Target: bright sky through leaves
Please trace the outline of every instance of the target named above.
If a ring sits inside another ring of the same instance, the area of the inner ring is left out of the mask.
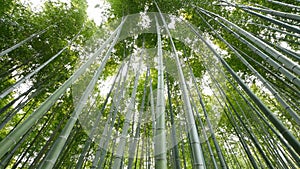
[[[88,4],[87,13],[89,18],[93,20],[98,25],[106,20],[107,17],[102,14],[106,12],[107,12],[110,7],[110,5],[106,2],[103,0],[86,0]],[[42,10],[42,8],[43,4],[48,0],[21,0],[22,3],[30,5],[31,7],[34,11],[38,11]],[[68,3],[71,1],[69,0],[51,0],[54,1],[58,1],[66,3]]]

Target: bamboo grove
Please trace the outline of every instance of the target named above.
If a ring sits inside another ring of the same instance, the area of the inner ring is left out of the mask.
[[[50,1],[45,3],[42,11],[34,12],[19,1],[9,2],[4,0],[1,4],[0,71],[0,168],[38,168],[42,169],[59,168],[158,168],[201,168],[274,168],[295,169],[300,167],[299,119],[300,105],[300,5],[299,1],[253,0],[249,1],[205,0],[174,0],[144,0],[140,1],[124,0],[109,0],[110,8],[105,22],[98,26],[89,19],[86,13],[87,3],[83,0],[72,0],[68,3]]]

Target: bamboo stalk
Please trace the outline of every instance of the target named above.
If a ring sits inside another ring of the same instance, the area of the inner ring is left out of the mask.
[[[256,69],[251,66],[240,54],[240,53],[233,48],[229,42],[228,42],[214,30],[210,24],[204,20],[204,18],[200,15],[204,22],[208,25],[215,35],[229,47],[236,55],[253,73],[258,79],[262,81],[263,84],[273,95],[283,107],[294,119],[299,126],[300,124],[300,118],[297,114],[297,113],[292,110],[290,105],[287,104],[282,98],[278,92],[274,89],[273,88],[265,78],[256,71]],[[299,81],[299,85],[298,85],[300,88],[300,80],[297,81]],[[294,78],[296,78],[295,76]],[[296,84],[298,84],[297,82]]]
[[[129,105],[126,111],[125,110],[126,114],[125,119],[122,130],[119,143],[117,147],[116,152],[114,156],[113,168],[120,168],[123,160],[123,156],[126,142],[126,136],[127,136],[130,125],[131,117],[133,115],[135,102],[137,89],[139,77],[140,77],[140,71],[142,58],[142,54],[140,57],[139,64],[139,66],[137,72],[135,76],[134,87],[131,96]]]
[[[106,153],[107,147],[111,137],[112,133],[112,129],[113,129],[116,118],[117,113],[120,102],[124,93],[126,79],[127,79],[129,68],[130,66],[131,56],[130,56],[125,75],[122,82],[121,86],[120,88],[120,83],[121,81],[118,82],[118,85],[113,98],[113,102],[110,108],[110,116],[107,121],[104,128],[103,132],[99,141],[98,146],[96,153],[96,154],[93,160],[92,167],[90,168],[102,168],[103,166],[104,160]]]
[[[241,5],[234,5],[239,7],[240,7],[240,8],[253,10],[266,13],[269,14],[277,16],[284,18],[293,20],[298,21],[300,21],[300,17],[299,15],[290,13],[282,12],[270,9],[265,9],[251,6]]]
[[[11,47],[5,50],[0,53],[0,57],[7,54],[12,51],[16,49],[29,41],[30,41],[39,36],[45,33],[49,28],[53,27],[53,25],[52,25],[50,26],[49,26],[45,29],[41,31],[35,33],[31,35],[27,38]]]
[[[176,127],[174,121],[174,114],[172,106],[172,101],[171,94],[170,89],[171,91],[170,85],[169,76],[167,73],[166,77],[167,83],[167,91],[169,104],[169,108],[171,121],[171,137],[173,149],[174,155],[174,159],[175,167],[176,169],[180,169],[181,168],[180,164],[180,160],[178,146],[177,136],[176,131]]]
[[[263,52],[252,44],[245,39],[240,36],[235,32],[229,28],[225,25],[217,21],[218,23],[232,34],[243,43],[247,45],[251,50],[257,54],[272,66],[277,70],[282,73],[293,83],[299,87],[300,87],[300,81],[298,77],[297,77],[287,70],[282,66],[278,64],[278,63],[268,56]]]
[[[133,139],[134,139],[131,145],[130,146],[129,150],[128,167],[126,168],[131,169],[133,165],[133,158],[134,160],[135,152],[137,147],[137,143],[139,140],[140,135],[140,131],[142,119],[144,113],[145,105],[145,101],[147,92],[146,88],[148,83],[149,72],[149,68],[148,68],[145,81],[143,92],[142,103],[140,108],[138,121],[136,129],[136,131],[135,135]],[[138,154],[137,152],[136,156]],[[137,157],[136,160],[137,162]]]
[[[287,68],[298,75],[300,75],[300,66],[285,56],[283,55],[275,49],[270,46],[262,41],[258,38],[254,36],[250,33],[241,28],[235,24],[222,17],[218,15],[203,9],[204,8],[196,7],[198,9],[202,11],[204,12],[202,13],[207,13],[212,15],[226,23],[236,30],[239,33],[245,36],[246,37],[255,44],[262,48],[265,51],[271,55],[282,63],[287,66]]]
[[[227,168],[227,165],[218,142],[215,136],[215,133],[212,127],[209,116],[208,115],[206,108],[204,103],[200,92],[197,84],[196,81],[195,77],[192,70],[191,69],[190,65],[189,68],[193,83],[195,84],[195,86],[198,98],[201,105],[201,107],[204,113],[205,119],[209,128],[211,136],[217,152],[217,154],[219,158],[221,165],[222,168],[225,169]]]
[[[250,22],[249,24],[257,26],[271,30],[285,34],[296,38],[300,38],[300,36],[297,34],[292,33],[279,29],[273,27],[260,24],[254,23],[255,22]]]
[[[123,62],[118,72],[115,76],[113,83],[107,96],[103,104],[102,103],[102,107],[96,118],[94,122],[94,124],[89,134],[89,136],[86,142],[82,152],[76,165],[76,169],[78,169],[82,168],[84,158],[86,155],[87,151],[89,148],[95,133],[100,121],[100,119],[105,109],[111,94],[114,88],[116,82],[119,77],[120,80],[120,73],[123,68],[125,62]]]
[[[119,32],[124,22],[124,20],[110,37],[94,55],[83,65],[67,80],[65,82],[60,88],[55,91],[52,95],[48,97],[46,101],[42,103],[40,107],[34,112],[21,124],[17,126],[18,127],[0,142],[1,145],[0,150],[0,158],[4,156],[4,154],[10,150],[12,146],[16,144],[20,139],[23,134],[40,118],[46,113],[59,97],[63,94],[66,89],[70,87],[75,80],[91,65],[96,58],[115,35],[115,33]]]
[[[48,168],[52,168],[60,153],[69,135],[84,107],[87,101],[90,94],[93,90],[95,85],[103,70],[106,64],[117,41],[120,34],[119,30],[116,37],[114,40],[111,45],[102,61],[100,66],[96,71],[92,79],[88,85],[80,99],[79,104],[77,104],[71,116],[60,135],[58,139],[57,139],[52,147],[48,153],[45,160],[40,166],[39,168],[45,169]]]
[[[198,168],[204,169],[206,168],[205,163],[205,161],[203,157],[202,150],[200,144],[199,136],[198,135],[194,117],[191,106],[188,93],[187,87],[185,83],[185,80],[181,66],[181,64],[171,35],[165,20],[156,2],[154,0],[155,5],[159,12],[161,20],[163,21],[165,29],[169,37],[172,48],[173,53],[175,58],[177,67],[178,69],[178,73],[180,81],[180,84],[183,96],[185,112],[188,123],[189,128],[189,133],[191,141],[194,161],[193,162],[193,167]]]
[[[286,7],[292,8],[300,10],[300,6],[298,6],[290,4],[277,1],[273,0],[268,0],[268,2],[269,2],[280,5]]]
[[[31,78],[32,76],[36,74],[42,69],[55,59],[68,48],[79,35],[80,35],[81,31],[81,29],[68,43],[68,44],[57,53],[44,63],[27,75],[23,77],[14,84],[8,88],[3,91],[0,95],[0,99],[2,99],[8,95],[11,92],[15,89],[17,88],[27,80]]]
[[[220,68],[213,63],[213,64],[217,69],[221,71],[224,77],[229,81],[231,85],[238,93],[252,110],[254,110],[255,114],[261,119],[263,120],[263,122],[268,126],[263,126],[261,127],[264,131],[265,127],[266,127],[270,128],[273,133],[278,137],[280,142],[286,147],[288,151],[292,156],[295,161],[299,162],[299,161],[300,159],[292,149],[288,143],[286,143],[286,142],[282,137],[267,121],[255,107],[251,105],[250,101],[246,98],[245,97],[237,88],[225,74]],[[260,122],[259,121],[256,117],[257,116],[252,116],[256,118],[256,121]],[[264,133],[268,135],[270,133]],[[208,66],[207,69],[209,70]],[[272,136],[271,139],[273,139]],[[278,141],[273,141],[276,142]]]
[[[222,64],[225,68],[232,76],[236,81],[243,89],[247,94],[256,104],[264,114],[274,125],[280,132],[287,141],[299,155],[300,153],[300,144],[293,134],[292,135],[289,131],[282,123],[261,101],[249,88],[240,78],[232,69],[226,62],[215,50],[194,28],[190,26],[190,27],[194,32],[208,47],[214,54]],[[190,25],[187,23],[186,23],[186,24]]]
[[[164,82],[163,63],[162,42],[161,43],[160,27],[157,19],[155,15],[156,28],[157,32],[157,43],[158,49],[157,47],[158,63],[158,77],[157,90],[156,111],[155,115],[156,119],[155,118],[156,123],[155,130],[154,142],[155,148],[154,146],[155,158],[155,168],[158,169],[166,169],[167,167],[167,163],[166,152],[167,154],[166,145],[166,139],[165,112],[165,108],[164,87]]]

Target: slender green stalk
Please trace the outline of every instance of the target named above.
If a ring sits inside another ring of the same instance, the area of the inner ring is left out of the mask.
[[[93,62],[106,46],[113,38],[115,35],[115,33],[119,32],[124,22],[125,21],[123,21],[112,35],[104,43],[99,50],[97,50],[93,56],[83,65],[67,80],[66,80],[64,84],[55,91],[52,95],[48,97],[46,101],[41,104],[39,108],[34,111],[22,124],[18,125],[14,131],[13,131],[0,142],[1,147],[0,148],[0,158],[2,158],[11,148],[13,146],[20,140],[24,133],[30,129],[36,122],[39,119],[46,113],[55,102],[72,84]]]
[[[249,24],[257,26],[264,28],[266,28],[270,30],[278,32],[291,36],[298,38],[300,38],[300,36],[296,34],[292,33],[279,29],[269,26],[264,25],[251,22]]]
[[[121,28],[119,30],[116,37],[112,43],[101,63],[99,67],[96,71],[93,77],[80,99],[79,103],[75,108],[71,116],[60,135],[58,139],[57,139],[47,155],[44,162],[41,164],[39,168],[44,169],[49,168],[49,169],[53,167],[69,135],[84,107],[90,95],[90,94],[93,90],[108,60],[115,45],[116,44],[121,31],[120,32]]]
[[[246,153],[252,165],[255,169],[257,169],[259,168],[257,163],[253,155],[252,154],[251,149],[244,139],[244,135],[240,127],[236,121],[232,113],[232,111],[229,107],[224,98],[224,93],[222,93],[222,88],[221,88],[219,83],[216,82],[212,74],[209,75],[214,79],[215,83],[214,84],[219,92],[221,97],[218,97],[216,93],[213,90],[213,93],[219,103],[223,108],[226,116],[233,128],[238,137],[240,142]],[[221,99],[223,100],[223,105],[221,100]]]
[[[191,140],[193,156],[193,167],[195,168],[199,168],[203,169],[206,168],[205,163],[204,157],[203,156],[201,147],[199,137],[196,126],[194,116],[192,110],[191,104],[190,102],[187,88],[183,72],[176,48],[175,47],[173,40],[165,20],[156,2],[154,0],[157,9],[158,9],[162,21],[163,21],[165,29],[166,30],[169,37],[172,48],[173,53],[175,57],[179,77],[180,85],[182,92],[184,103],[184,110],[186,114],[186,118],[188,123],[189,131],[189,135]]]
[[[239,8],[248,9],[249,9],[257,11],[262,12],[273,15],[288,19],[294,20],[296,21],[300,21],[300,17],[299,15],[290,13],[282,12],[270,9],[265,9],[251,6],[241,5],[235,5],[239,7]]]
[[[199,121],[203,136],[208,148],[209,152],[209,154],[213,163],[214,168],[217,169],[218,169],[218,166],[214,155],[212,149],[211,145],[210,145],[208,137],[206,133],[205,128],[203,124],[202,120],[200,116],[200,113],[197,108],[195,104],[195,102],[192,96],[191,98],[191,103],[197,116],[198,116]],[[188,89],[191,96],[191,92],[188,85]]]
[[[40,161],[40,160],[44,155],[48,149],[48,148],[52,142],[56,137],[56,134],[57,136],[59,129],[60,131],[64,123],[65,119],[67,119],[66,115],[59,123],[56,127],[43,147],[35,158],[33,162],[30,164],[29,169],[33,169],[37,168],[37,166]]]
[[[180,169],[181,168],[180,163],[180,159],[179,155],[178,144],[176,132],[176,126],[174,120],[174,114],[172,106],[171,90],[170,85],[169,76],[167,73],[166,77],[167,81],[167,88],[168,100],[171,122],[171,134],[172,146],[174,146],[173,148],[174,156],[175,160],[174,158],[175,167],[176,169]]]
[[[248,9],[243,8],[241,8],[245,11],[249,13],[259,17],[263,19],[267,20],[272,23],[276,24],[289,30],[296,33],[300,33],[300,29],[297,26],[286,23],[279,20],[275,19],[272,18],[261,14]]]
[[[154,123],[156,123],[155,110],[154,99],[152,85],[152,80],[150,75],[150,109],[151,113],[152,125],[152,134],[155,135],[155,128],[156,124]],[[154,140],[153,141],[154,143]]]
[[[300,91],[299,91],[294,87],[296,86],[293,86],[284,80],[283,79],[283,78],[276,74],[275,73],[275,72],[269,69],[262,64],[257,61],[253,58],[251,57],[240,49],[239,49],[235,46],[233,46],[236,50],[240,52],[242,55],[250,60],[260,67],[266,72],[272,75],[275,79],[280,81],[281,82],[285,84],[285,88],[284,86],[285,92],[287,88],[291,90],[290,91],[294,92],[295,94],[296,95],[300,97]]]
[[[126,114],[125,119],[122,130],[119,143],[116,150],[116,154],[114,156],[113,168],[120,168],[123,160],[123,154],[125,149],[126,139],[130,125],[132,115],[133,115],[136,98],[137,88],[140,75],[140,71],[142,58],[142,54],[141,54],[139,62],[139,65],[138,70],[135,77],[134,86],[131,96],[129,105],[126,111],[125,110]]]
[[[205,119],[207,123],[208,127],[210,131],[211,136],[217,152],[217,154],[219,158],[221,165],[222,168],[227,169],[227,165],[225,159],[223,155],[220,147],[218,141],[215,136],[215,133],[212,127],[209,116],[204,103],[200,92],[197,84],[196,81],[193,71],[192,72],[190,65],[189,67],[190,73],[192,77],[193,82],[195,85],[196,90],[199,101],[201,105],[201,107],[204,113]]]
[[[300,10],[300,6],[298,6],[290,4],[277,1],[273,0],[268,0],[268,2],[269,2],[280,5],[286,7],[292,8]]]
[[[292,156],[294,159],[294,160],[299,162],[300,158],[295,153],[290,146],[282,137],[267,121],[261,114],[250,102],[237,88],[230,79],[226,77],[224,72],[222,72],[223,76],[229,81],[231,85],[239,94],[251,109],[254,110],[255,114],[267,125],[268,129],[269,127],[273,133],[278,137],[280,142],[286,147],[288,151]],[[259,121],[259,119],[254,116],[253,116],[258,123]],[[267,131],[263,134],[269,135],[271,134]],[[266,126],[262,126],[261,129],[265,130],[265,128]],[[275,139],[272,137],[268,138],[271,139]],[[219,69],[215,64],[215,68],[216,66],[220,71],[220,67]],[[274,141],[274,143],[276,142],[278,141]],[[276,145],[278,144],[277,142]]]
[[[146,92],[148,81],[149,74],[149,70],[148,68],[146,76],[145,83],[143,91],[142,103],[140,108],[138,121],[137,126],[135,130],[136,132],[131,145],[130,146],[129,150],[128,167],[126,168],[131,169],[132,167],[134,158],[138,140],[139,140],[141,127],[142,118],[144,113],[145,105],[145,101],[147,92]],[[137,162],[137,157],[136,160]]]
[[[222,72],[223,76],[229,81],[231,85],[238,93],[252,110],[254,110],[255,114],[261,119],[263,120],[263,122],[268,126],[266,127],[270,128],[273,133],[278,137],[280,142],[286,147],[288,151],[292,156],[293,159],[294,157],[294,160],[299,162],[300,159],[299,158],[291,148],[289,144],[287,143],[286,142],[282,137],[267,121],[261,114],[249,101],[237,88],[233,83],[225,74],[218,66],[214,64],[214,65],[218,70]],[[255,119],[255,121],[260,122],[258,118],[255,117],[257,116],[253,116]],[[266,131],[264,134],[266,135],[270,135],[270,133]],[[265,128],[266,126],[262,126],[261,129],[265,130]],[[273,137],[270,137],[269,140],[274,139]],[[278,144],[276,140],[275,142],[274,140],[274,144],[276,142],[276,146]],[[210,69],[208,68],[207,68],[208,70]],[[258,128],[257,130],[259,130]]]
[[[118,85],[113,98],[113,102],[110,108],[110,119],[109,117],[105,125],[103,132],[99,141],[98,147],[96,153],[96,154],[93,160],[92,167],[90,168],[101,168],[103,167],[104,159],[105,157],[108,144],[111,138],[112,132],[116,118],[117,113],[120,102],[124,93],[126,79],[127,79],[129,68],[130,66],[131,56],[130,56],[125,75],[122,82],[121,87],[120,86],[121,81],[118,82]]]
[[[249,88],[242,80],[232,69],[227,63],[215,50],[194,28],[190,26],[190,27],[194,32],[209,48],[219,60],[225,68],[232,76],[236,81],[244,90],[247,94],[256,104],[265,115],[274,125],[280,132],[287,141],[293,148],[299,155],[300,153],[300,144],[298,140],[295,137],[282,123],[270,110],[267,106],[262,103],[261,101]]]
[[[208,11],[202,8],[198,7],[195,7],[204,13],[207,14],[207,13],[212,15],[218,18],[222,21],[226,23],[236,30],[239,33],[246,37],[255,44],[262,48],[265,51],[278,60],[290,70],[298,75],[300,75],[300,66],[296,63],[291,60],[282,54],[278,51],[256,37],[254,36],[250,33],[241,28],[235,24],[220,16],[214,13]]]
[[[102,107],[96,118],[94,122],[94,124],[89,134],[89,137],[86,142],[82,152],[76,165],[76,169],[78,169],[82,168],[83,162],[84,159],[87,153],[87,151],[89,148],[95,133],[100,121],[100,119],[105,109],[111,94],[113,90],[117,80],[119,78],[121,79],[119,75],[120,75],[121,70],[123,70],[124,62],[123,63],[119,69],[119,70],[114,79],[114,81],[106,98],[103,104],[102,103]]]
[[[155,17],[157,34],[157,43],[158,49],[157,53],[158,57],[158,75],[157,94],[156,111],[155,115],[156,119],[155,136],[154,140],[155,150],[154,149],[155,155],[155,168],[158,169],[163,169],[167,168],[167,163],[166,152],[167,154],[166,145],[167,147],[166,140],[166,136],[165,115],[165,108],[164,87],[164,83],[163,62],[162,44],[161,40],[160,27],[157,19],[155,15]]]
[[[42,127],[39,129],[37,134],[34,138],[30,143],[30,144],[23,153],[18,159],[16,163],[13,164],[15,165],[11,168],[15,168],[23,161],[25,164],[29,159],[29,157],[27,157],[26,162],[24,159],[25,155],[29,155],[27,154],[33,155],[29,153],[28,152],[36,142],[41,135],[44,131],[43,131],[49,123],[49,121],[52,121],[54,117],[54,113],[53,113],[49,115],[48,119],[44,122]],[[28,142],[27,143],[28,145]]]
[[[31,35],[27,38],[11,47],[5,50],[0,53],[0,57],[7,54],[12,51],[16,49],[21,46],[27,42],[32,40],[37,37],[45,33],[49,28],[54,27],[52,26],[48,26],[47,28],[41,31],[35,33]]]
[[[216,36],[228,46],[236,55],[253,73],[259,80],[261,80],[264,85],[273,95],[288,113],[292,116],[298,125],[300,125],[300,118],[297,113],[292,110],[290,105],[289,105],[284,101],[280,95],[269,83],[261,74],[247,62],[247,60],[242,57],[238,51],[233,48],[229,42],[228,42],[214,30],[210,24],[204,20],[204,18],[200,15],[201,17],[204,21],[210,28]],[[298,86],[300,87],[300,81],[298,78],[299,84]],[[223,25],[224,27],[226,26],[224,25]],[[296,78],[295,76],[294,78]]]
[[[57,53],[44,63],[27,75],[23,77],[14,84],[8,88],[3,91],[0,95],[0,99],[2,99],[15,89],[17,88],[27,80],[31,78],[32,76],[36,74],[42,69],[55,59],[69,47],[73,42],[80,34],[82,29],[68,42],[68,44]]]
[[[296,76],[294,75],[286,69],[271,58],[259,49],[242,37],[240,36],[235,32],[229,28],[225,25],[217,21],[221,26],[227,30],[243,43],[247,45],[251,50],[257,54],[272,66],[277,70],[285,75],[291,82],[299,87],[300,87],[300,79]],[[218,34],[215,35],[219,36]]]

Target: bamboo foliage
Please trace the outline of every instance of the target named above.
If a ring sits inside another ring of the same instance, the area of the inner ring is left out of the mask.
[[[47,61],[41,65],[29,74],[25,76],[19,80],[13,85],[11,86],[3,92],[0,95],[0,99],[2,99],[10,93],[16,88],[17,88],[23,83],[27,80],[31,78],[32,76],[36,74],[42,69],[46,66],[52,61],[55,59],[69,47],[76,38],[80,35],[81,31],[81,29],[69,42],[67,46],[66,46],[57,53]],[[38,34],[33,37],[40,35],[41,34]],[[45,30],[41,32],[45,32],[47,30]]]
[[[34,112],[21,124],[12,132],[6,138],[2,140],[0,144],[3,145],[0,149],[0,157],[3,157],[4,154],[9,151],[11,147],[17,143],[20,139],[23,134],[24,133],[28,130],[29,130],[32,125],[47,112],[50,108],[55,102],[64,92],[67,88],[71,86],[74,81],[84,72],[86,68],[90,66],[96,58],[104,48],[111,40],[113,38],[114,34],[120,31],[123,23],[125,22],[123,21],[119,27],[117,29],[110,37],[94,55],[83,65],[58,89]]]
[[[16,49],[28,42],[39,36],[41,36],[43,34],[49,29],[55,26],[48,26],[48,27],[41,31],[35,33],[31,35],[27,38],[11,47],[7,49],[0,52],[0,56],[3,56]]]
[[[9,64],[15,49],[26,49],[25,44],[47,32],[50,27],[33,35],[0,53],[0,61],[4,61],[0,79],[3,84],[0,99],[0,168],[77,168],[91,168],[95,169],[110,168],[177,168],[223,168],[277,168],[294,169],[300,167],[299,119],[300,103],[299,99],[300,75],[298,42],[292,42],[298,37],[299,7],[295,5],[269,0],[273,5],[261,3],[250,6],[253,2],[199,1],[155,1],[148,3],[114,0],[109,0],[112,6],[129,4],[134,6],[122,10],[124,17],[111,25],[102,25],[92,38],[86,42],[83,36],[90,36],[88,29],[92,24],[86,21],[86,27],[81,29],[67,44],[61,39],[64,48],[54,49],[59,51],[37,61],[33,68],[27,68],[40,55],[34,56],[27,61],[15,61],[18,65]],[[94,49],[94,41],[102,41],[103,30],[109,32],[117,24],[116,28],[98,49]],[[67,51],[71,53],[67,63],[55,65],[59,57],[67,55]],[[234,18],[241,13],[241,19],[250,19],[245,25]],[[74,43],[82,43],[88,46],[72,50]],[[134,11],[140,12],[144,5],[144,11],[158,11],[156,12],[143,12],[136,15],[126,15]],[[120,9],[112,9],[111,12],[120,17]],[[22,89],[27,81],[32,82],[27,89]],[[164,14],[163,12],[173,12],[176,16]],[[76,68],[75,62],[79,60],[80,67]],[[279,45],[287,43],[288,49]],[[86,55],[95,50],[88,58]],[[76,85],[83,81],[85,85]],[[108,22],[115,21],[111,17]],[[77,56],[78,52],[84,56]]]

